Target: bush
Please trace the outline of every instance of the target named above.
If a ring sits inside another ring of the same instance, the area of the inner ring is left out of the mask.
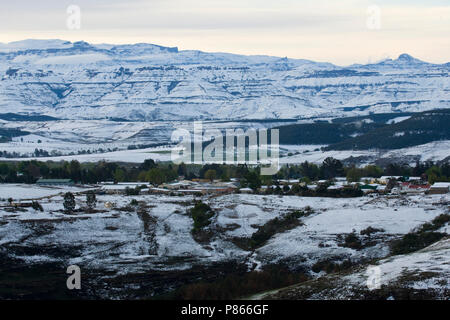
[[[73,212],[75,208],[75,199],[74,195],[70,192],[66,192],[64,196],[64,200],[63,204],[65,211],[69,212]]]
[[[263,244],[274,235],[281,232],[292,229],[302,224],[299,218],[310,214],[298,210],[290,212],[284,216],[279,218],[278,217],[268,221],[267,223],[257,229],[259,230],[252,234],[250,241],[250,248],[257,248]]]
[[[345,236],[344,241],[344,243],[340,246],[346,247],[357,250],[362,248],[362,244],[360,239],[358,237],[355,232],[353,232]]]
[[[371,235],[372,233],[383,232],[384,232],[384,229],[372,228],[374,227],[369,226],[369,227],[365,229],[360,231],[360,235]]]
[[[445,233],[429,232],[420,232],[416,233],[408,233],[401,239],[393,242],[391,246],[391,251],[393,255],[410,253],[424,248],[438,241],[447,235]]]
[[[39,202],[37,201],[32,201],[32,207],[34,210],[43,212],[43,208]]]
[[[138,195],[139,195],[140,191],[139,187],[134,188],[126,187],[125,190],[125,195],[129,196]]]
[[[88,193],[86,195],[86,203],[89,209],[91,210],[95,208],[97,201],[95,193],[92,191],[88,191]]]
[[[193,220],[194,220],[193,229],[194,232],[198,231],[203,228],[207,226],[211,223],[211,219],[214,215],[215,214],[211,207],[201,201],[199,201],[195,203],[194,207],[189,210],[189,213]]]
[[[431,222],[432,223],[427,223],[423,224],[419,231],[422,232],[430,231],[434,231],[439,229],[444,226],[444,225],[450,221],[450,215],[448,214],[441,214],[433,219]]]
[[[330,260],[322,260],[315,263],[311,268],[312,272],[318,273],[322,271],[326,271],[324,272],[329,273],[337,272],[348,269],[349,268],[353,265],[351,261],[347,259],[340,264],[334,262]]]
[[[444,233],[434,232],[442,227],[450,221],[450,214],[441,214],[433,219],[430,223],[426,223],[421,226],[416,232],[411,232],[407,234],[400,239],[395,241],[391,244],[391,250],[392,254],[404,254],[416,251],[426,247],[442,239],[446,234]]]

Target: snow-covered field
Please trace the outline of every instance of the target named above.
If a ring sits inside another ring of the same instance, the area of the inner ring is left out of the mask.
[[[206,229],[211,235],[207,240],[200,242],[192,236],[193,221],[187,212],[199,198],[191,195],[177,196],[144,194],[137,196],[109,195],[97,195],[96,212],[85,211],[85,195],[80,193],[89,189],[72,187],[43,187],[13,184],[0,186],[0,253],[25,265],[37,265],[48,263],[63,265],[77,264],[85,270],[95,270],[106,277],[152,272],[184,272],[198,265],[206,266],[233,261],[247,266],[248,270],[259,270],[268,264],[287,263],[294,270],[306,270],[311,277],[320,277],[323,273],[313,273],[310,268],[319,261],[330,260],[338,263],[347,260],[357,263],[390,255],[389,243],[419,226],[448,211],[449,195],[416,195],[368,196],[346,199],[266,195],[232,194],[217,196],[201,196],[202,201],[210,205],[215,212],[212,222]],[[240,246],[236,241],[248,238],[268,221],[295,210],[303,210],[307,207],[312,208],[313,214],[300,218],[301,224],[292,229],[274,234],[268,241],[253,249]],[[359,249],[342,246],[342,237],[353,232],[357,233],[369,227],[381,229],[370,237],[371,244]],[[11,208],[7,202],[6,197],[13,197],[15,203],[31,201],[26,199],[37,199],[43,208],[43,212],[30,208]],[[78,211],[70,214],[63,211],[63,193],[68,191],[75,193]],[[138,200],[138,204],[131,204],[132,199]],[[448,225],[440,231],[448,232]]]
[[[294,164],[306,161],[314,163],[322,163],[325,158],[332,157],[341,160],[347,159],[351,157],[364,157],[365,159],[361,164],[369,164],[376,160],[391,159],[405,159],[405,157],[412,157],[408,160],[410,165],[415,165],[416,159],[422,162],[429,161],[438,161],[450,157],[450,140],[442,140],[407,148],[398,149],[385,151],[381,150],[363,150],[359,151],[347,150],[315,151],[315,149],[321,146],[310,145],[312,146],[281,146],[292,153],[299,152],[301,153],[288,156],[282,157],[279,163],[286,164]]]
[[[85,162],[92,162],[100,160],[112,161],[139,162],[149,158],[165,161],[170,159],[164,156],[161,160],[158,154],[162,151],[159,147],[143,149],[142,146],[165,145],[163,149],[167,149],[171,142],[172,133],[178,129],[184,129],[194,134],[194,122],[186,121],[149,121],[145,122],[139,121],[134,122],[130,121],[125,122],[102,120],[69,120],[47,121],[8,121],[0,120],[1,127],[8,129],[14,129],[31,133],[23,136],[12,137],[12,141],[0,143],[0,151],[19,154],[13,157],[0,159],[3,160],[38,159],[45,161],[50,160],[58,161],[63,159],[68,160],[75,159]],[[200,124],[205,131],[218,129],[222,131],[243,129],[245,133],[249,128],[256,130],[280,125],[280,122],[266,122],[204,121]],[[37,157],[34,153],[36,149],[47,151],[50,156],[44,157]],[[152,151],[157,151],[147,157],[143,154]],[[140,147],[141,149],[135,151],[134,147]],[[131,145],[133,150],[128,150]]]
[[[11,198],[15,200],[39,199],[41,198],[50,197],[61,194],[67,192],[81,192],[91,189],[89,188],[82,188],[67,186],[42,186],[22,184],[0,184],[0,199],[6,199]]]
[[[162,146],[139,149],[127,150],[126,147],[132,143],[127,142],[107,144],[84,144],[65,142],[60,141],[53,143],[44,144],[38,143],[36,139],[32,140],[25,138],[24,142],[17,141],[21,138],[14,138],[14,142],[4,143],[0,145],[0,151],[4,150],[9,152],[14,151],[24,153],[34,152],[36,148],[42,148],[49,151],[56,150],[68,154],[61,156],[37,157],[15,158],[0,158],[0,160],[16,161],[33,159],[43,161],[77,160],[81,162],[96,162],[100,161],[142,163],[147,159],[152,159],[156,161],[172,161],[171,153],[174,146]],[[372,163],[376,160],[401,159],[406,159],[410,165],[414,165],[418,159],[423,162],[428,161],[439,161],[450,157],[450,140],[438,141],[412,147],[387,151],[370,150],[364,151],[341,150],[323,151],[319,149],[325,145],[280,145],[280,165],[287,164],[298,164],[306,161],[319,164],[328,157],[332,157],[336,159],[343,160],[353,157],[355,158],[360,157],[364,158],[359,165],[363,165]],[[125,150],[85,154],[79,154],[69,155],[70,152],[76,152],[80,150],[106,150],[113,147],[125,148]]]
[[[24,212],[9,212],[0,207],[0,242],[3,246],[14,243],[29,247],[45,245],[66,246],[76,243],[82,246],[81,252],[69,257],[48,256],[44,259],[67,259],[73,262],[91,265],[102,265],[119,271],[124,260],[137,263],[127,265],[127,269],[139,269],[143,267],[183,269],[191,265],[190,261],[206,263],[232,259],[262,265],[286,259],[294,261],[300,265],[310,265],[321,259],[338,255],[342,259],[346,258],[381,257],[388,254],[387,240],[403,234],[445,212],[446,206],[440,204],[450,200],[450,195],[417,196],[365,197],[350,199],[312,198],[289,196],[273,196],[234,194],[204,199],[217,213],[211,225],[214,235],[209,244],[198,244],[191,235],[192,221],[186,212],[193,204],[193,196],[172,197],[163,195],[144,195],[129,197],[114,195],[99,195],[97,207],[102,212],[94,213],[81,212],[70,215],[62,212],[62,191],[82,191],[86,189],[66,188],[57,189],[11,185],[5,185],[0,190],[2,197],[42,199],[43,213],[27,207]],[[249,238],[258,228],[269,220],[293,210],[301,210],[307,206],[314,210],[314,214],[301,219],[304,225],[274,236],[265,245],[253,252],[240,249],[233,244],[233,238]],[[361,231],[369,226],[385,230],[374,238],[379,241],[376,245],[359,251],[339,246],[338,235]],[[28,222],[41,223],[43,227],[51,227],[48,233],[35,235]],[[84,205],[84,195],[76,195],[78,207]],[[169,266],[165,262],[175,257],[182,260]],[[128,206],[132,198],[140,202],[138,207]],[[38,258],[31,256],[20,256],[26,260],[34,261]],[[114,208],[105,208],[106,202],[114,203]],[[327,244],[321,248],[318,244]]]

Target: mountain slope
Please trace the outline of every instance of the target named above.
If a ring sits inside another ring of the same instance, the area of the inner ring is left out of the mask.
[[[450,110],[433,110],[415,114],[406,120],[384,126],[377,128],[358,136],[335,143],[325,148],[327,150],[348,150],[387,149],[397,149],[419,145],[434,141],[450,139]]]
[[[245,119],[282,119],[321,116],[346,116],[385,112],[413,112],[450,107],[450,64],[437,65],[421,61],[405,54],[394,60],[389,59],[376,64],[358,65],[344,67],[304,60],[262,56],[246,56],[223,53],[210,53],[146,44],[122,45],[94,45],[82,41],[73,43],[61,40],[27,40],[8,44],[0,44],[0,113],[14,113],[45,115],[69,119],[96,119],[117,118],[133,120]]]

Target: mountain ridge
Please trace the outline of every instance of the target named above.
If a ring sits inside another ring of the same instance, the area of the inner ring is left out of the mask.
[[[211,53],[194,50],[180,50],[176,47],[167,47],[143,43],[127,45],[92,44],[82,41],[73,42],[55,39],[51,40],[27,40],[0,45],[0,110],[4,113],[13,111],[22,114],[35,114],[67,119],[96,119],[119,118],[129,120],[199,120],[203,119],[226,120],[249,119],[300,119],[316,117],[338,117],[363,115],[373,113],[417,112],[440,108],[450,108],[450,63],[436,64],[425,62],[403,53],[396,60],[388,59],[374,64],[356,65],[341,67],[330,63],[259,55],[250,56],[227,53]]]

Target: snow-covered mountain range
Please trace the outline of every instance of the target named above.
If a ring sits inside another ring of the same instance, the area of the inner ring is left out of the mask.
[[[0,113],[12,113],[47,115],[65,119],[97,119],[116,118],[132,120],[251,119],[274,119],[349,116],[374,112],[422,111],[430,109],[450,107],[450,63],[442,64],[427,63],[402,53],[397,59],[389,59],[373,64],[357,64],[345,67],[305,60],[263,56],[247,56],[224,53],[208,53],[147,44],[122,45],[96,44],[58,40],[27,40],[0,45]]]

